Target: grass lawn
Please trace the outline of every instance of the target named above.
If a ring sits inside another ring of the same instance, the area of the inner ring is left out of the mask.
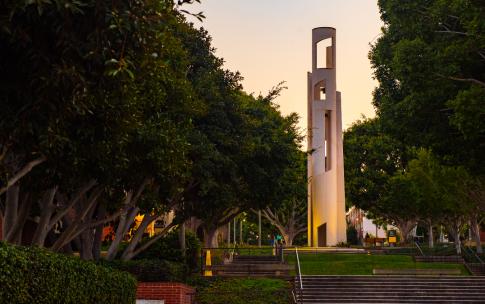
[[[416,268],[423,269],[460,269],[463,275],[470,275],[462,264],[428,263],[414,262],[411,256],[399,255],[378,255],[356,254],[328,254],[323,253],[319,254],[299,254],[301,271],[305,275],[372,275],[372,270],[376,268],[387,269],[412,269]],[[289,255],[287,258],[290,264],[295,264],[296,259],[294,255]]]
[[[290,304],[290,286],[287,281],[276,279],[267,279],[263,278],[259,279],[238,278],[230,279],[215,278],[208,280],[200,278],[195,282],[188,283],[197,288],[196,303],[205,304],[225,304],[229,303],[234,304]]]

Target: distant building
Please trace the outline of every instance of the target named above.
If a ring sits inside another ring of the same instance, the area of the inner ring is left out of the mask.
[[[377,226],[372,220],[367,218],[364,211],[354,206],[352,206],[347,213],[347,220],[348,224],[354,227],[357,231],[359,240],[362,242],[366,235],[371,235],[380,238],[386,238],[387,234],[386,230],[381,226]],[[391,225],[386,225],[387,230],[391,229],[398,230],[397,228]]]

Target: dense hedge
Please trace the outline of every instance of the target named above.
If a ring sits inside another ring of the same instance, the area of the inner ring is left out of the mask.
[[[184,282],[188,273],[188,270],[186,265],[182,263],[163,260],[136,260],[126,261],[117,260],[110,262],[102,261],[101,263],[106,266],[123,271],[131,273],[139,282],[164,282],[168,281],[177,282]]]
[[[136,291],[136,280],[129,274],[97,265],[91,262],[82,261],[78,258],[61,255],[33,247],[16,247],[0,242],[0,303],[14,303],[18,304],[25,303],[39,304],[48,303],[99,304],[122,304],[135,303]]]

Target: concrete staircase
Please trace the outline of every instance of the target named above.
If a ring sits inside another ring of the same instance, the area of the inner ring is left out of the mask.
[[[465,277],[455,276],[433,277],[395,276],[302,276],[303,290],[296,289],[296,296],[299,304],[336,303],[350,303],[354,304],[361,303],[485,303],[485,277]],[[295,281],[297,287],[299,282]]]
[[[231,263],[220,265],[213,265],[212,270],[214,275],[228,277],[272,277],[289,278],[289,274],[292,267],[285,263],[280,261],[279,257],[271,256],[241,256],[234,256],[234,257]]]

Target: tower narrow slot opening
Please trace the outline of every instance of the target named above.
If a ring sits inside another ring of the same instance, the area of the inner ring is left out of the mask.
[[[331,111],[329,111],[331,110],[325,111],[325,119],[324,117],[325,125],[325,139],[324,143],[325,159],[325,171],[327,171],[331,170],[331,118]]]

